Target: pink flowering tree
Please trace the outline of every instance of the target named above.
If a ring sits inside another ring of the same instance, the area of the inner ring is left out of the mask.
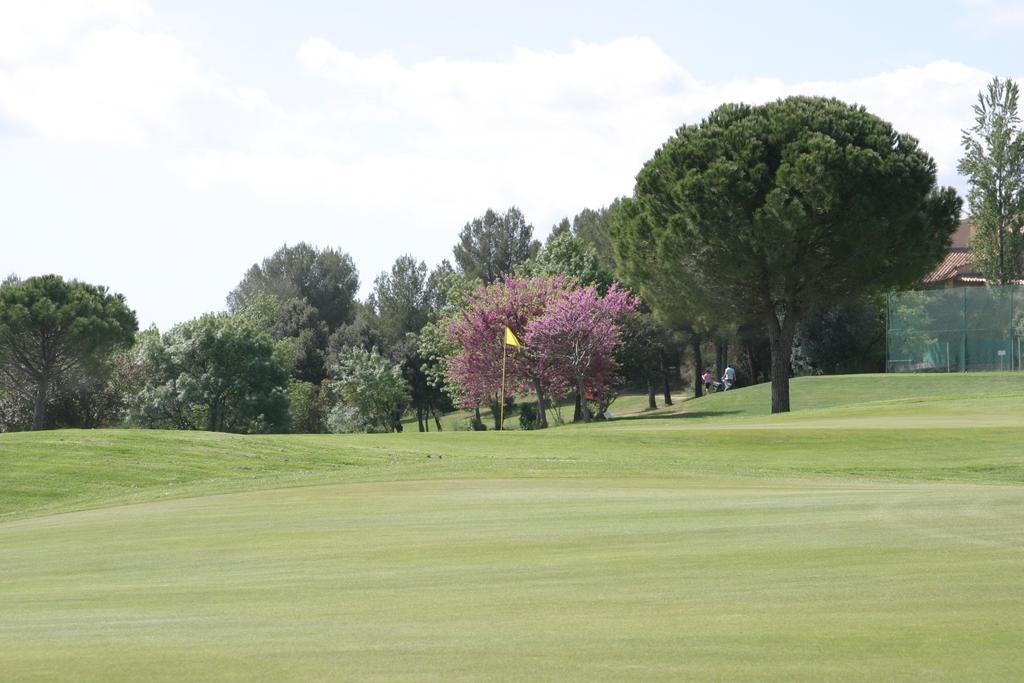
[[[446,375],[447,382],[454,390],[456,403],[463,407],[476,409],[479,420],[479,406],[490,403],[494,408],[495,427],[498,428],[498,406],[510,396],[526,391],[534,391],[538,397],[538,412],[542,427],[546,425],[545,397],[563,392],[570,377],[547,356],[536,351],[525,340],[529,323],[543,314],[550,302],[563,295],[568,283],[565,277],[532,277],[508,276],[503,280],[481,288],[468,298],[466,307],[451,319],[447,330],[448,340],[459,349],[449,360]],[[500,396],[502,357],[506,325],[524,344],[523,348],[508,348],[506,370],[506,396]]]
[[[546,367],[559,368],[561,372],[567,373],[581,398],[582,417],[585,422],[592,420],[586,397],[588,393],[602,397],[608,393],[614,374],[614,364],[610,355],[619,342],[619,325],[625,314],[636,311],[637,301],[629,292],[613,284],[604,297],[600,297],[595,287],[559,291],[554,299],[549,302],[542,315],[532,319],[528,324],[525,342],[543,361]]]

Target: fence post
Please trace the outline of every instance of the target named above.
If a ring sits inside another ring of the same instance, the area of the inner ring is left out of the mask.
[[[967,359],[967,342],[966,338],[967,334],[967,287],[963,287],[962,310],[962,341],[961,364],[961,372],[966,372],[967,368],[966,357]]]
[[[891,335],[892,313],[892,301],[893,291],[887,292],[886,320],[885,369],[886,374],[890,372],[890,343]]]
[[[1009,318],[1007,332],[1007,339],[1009,343],[1010,359],[1010,371],[1014,371],[1014,364],[1013,323],[1014,311],[1015,285],[1011,284],[1004,287],[1009,297],[1010,301],[1009,310]]]

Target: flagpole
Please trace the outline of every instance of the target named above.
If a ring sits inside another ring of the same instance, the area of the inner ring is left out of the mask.
[[[507,349],[507,344],[503,343],[502,345],[503,349],[502,374],[501,393],[499,397],[500,405],[499,430],[503,431],[504,416],[505,390],[506,363]]]

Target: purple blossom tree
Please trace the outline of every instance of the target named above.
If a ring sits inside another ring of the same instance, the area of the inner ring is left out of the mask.
[[[563,295],[570,281],[563,277],[532,277],[508,276],[504,280],[481,288],[468,298],[468,305],[450,320],[447,339],[460,349],[449,361],[446,377],[448,384],[454,388],[456,404],[476,409],[479,420],[479,406],[490,403],[494,409],[495,428],[499,428],[497,407],[511,395],[531,390],[538,395],[538,412],[542,427],[547,426],[545,404],[546,396],[563,394],[571,378],[545,354],[527,344],[522,348],[508,351],[506,373],[506,396],[500,396],[502,358],[505,326],[509,327],[520,340],[524,341],[530,321],[542,315],[550,302]]]
[[[527,326],[525,343],[539,358],[544,367],[558,368],[560,373],[567,374],[581,397],[582,417],[585,422],[592,420],[586,394],[606,395],[614,373],[614,364],[611,359],[611,353],[619,342],[619,325],[624,315],[636,310],[637,302],[630,292],[613,285],[602,299],[594,287],[557,291],[557,296],[547,304],[543,314],[532,319]]]

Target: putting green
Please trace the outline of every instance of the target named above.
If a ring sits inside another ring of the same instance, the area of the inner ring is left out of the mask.
[[[142,680],[464,679],[729,678],[768,680],[816,679],[1009,680],[1020,674],[1024,608],[1021,551],[1024,535],[1024,488],[1007,486],[842,484],[801,481],[750,482],[712,479],[664,482],[447,481],[341,485],[225,495],[91,511],[8,523],[1,528],[0,669],[15,679]]]
[[[978,396],[950,398],[951,380],[884,400],[838,400],[837,393],[858,397],[840,378],[808,384],[824,404],[785,416],[758,416],[745,406],[756,390],[698,400],[681,416],[630,420],[538,433],[291,437],[248,437],[160,432],[60,432],[0,437],[0,635],[0,679],[7,680],[743,680],[1021,680],[1024,676],[1024,393],[1019,382]]]

